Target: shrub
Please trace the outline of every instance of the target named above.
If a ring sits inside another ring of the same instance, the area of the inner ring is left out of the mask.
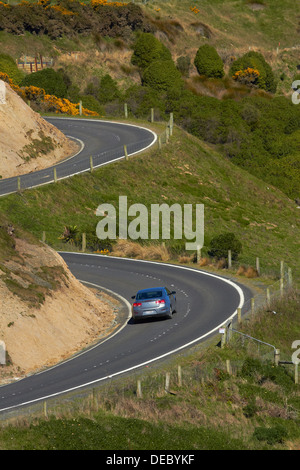
[[[277,85],[275,79],[271,66],[267,63],[262,54],[254,51],[250,51],[244,55],[240,58],[234,61],[230,69],[230,75],[237,78],[240,76],[245,78],[245,71],[249,69],[256,70],[259,74],[256,78],[255,84],[260,88],[261,88],[272,93],[276,92]],[[249,84],[251,81],[249,79]]]
[[[47,68],[42,70],[32,73],[28,75],[22,80],[21,85],[22,87],[33,86],[38,87],[44,89],[47,94],[54,95],[60,98],[63,98],[67,96],[67,86],[64,80],[63,76],[60,72],[56,72],[55,69]]]
[[[0,72],[7,74],[12,81],[17,85],[21,85],[20,84],[24,76],[24,73],[20,70],[18,68],[15,61],[14,60],[10,55],[6,54],[0,54]]]
[[[232,259],[234,260],[238,258],[238,256],[242,249],[242,243],[237,239],[233,233],[223,233],[213,238],[210,243],[209,248],[208,254],[219,259],[223,258],[228,259],[228,250],[231,250]]]
[[[143,74],[142,81],[143,85],[148,86],[156,90],[161,91],[165,91],[171,88],[183,88],[183,83],[180,73],[172,60],[157,60],[150,64],[144,72]]]
[[[97,99],[91,95],[84,95],[79,97],[82,102],[83,109],[84,108],[86,108],[97,113],[98,115],[102,115],[104,114],[104,110],[103,108]]]
[[[150,33],[141,33],[137,38],[134,45],[133,50],[133,54],[131,60],[132,64],[135,65],[144,70],[146,68],[153,62],[158,60],[163,61],[168,61],[172,59],[170,51],[157,39]]]
[[[268,444],[272,445],[278,443],[282,443],[288,435],[287,430],[281,425],[277,425],[275,426],[270,428],[262,427],[256,427],[254,432],[253,435],[257,440],[262,441],[266,441]]]
[[[214,47],[206,44],[199,48],[197,52],[194,60],[194,64],[197,70],[200,75],[204,75],[208,77],[222,78],[224,75],[224,67],[223,62],[219,55]]]
[[[104,104],[119,98],[120,96],[120,92],[119,92],[117,84],[108,73],[101,78],[100,85],[98,93],[97,98],[101,104]]]
[[[177,60],[176,64],[177,68],[181,73],[183,76],[188,77],[189,75],[190,68],[191,64],[191,61],[189,56],[180,56]]]

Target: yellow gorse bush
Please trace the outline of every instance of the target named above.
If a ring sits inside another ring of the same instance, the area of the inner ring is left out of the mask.
[[[80,114],[79,103],[71,103],[68,99],[64,98],[59,98],[54,95],[46,94],[44,89],[38,87],[32,86],[23,87],[21,88],[13,83],[13,82],[7,74],[0,72],[0,79],[4,81],[10,85],[12,89],[18,93],[23,99],[32,100],[39,104],[44,104],[48,110],[53,111],[57,113],[61,113],[70,115],[75,116]],[[98,113],[82,107],[82,114],[85,116],[98,116]]]
[[[250,77],[252,76],[254,78],[258,78],[260,74],[258,70],[250,67],[247,68],[247,69],[236,71],[232,78],[235,79]]]
[[[201,11],[195,6],[194,7],[190,7],[190,10],[196,14],[197,14]]]
[[[106,0],[91,0],[91,4],[93,8],[97,8],[97,7],[102,5],[106,5],[118,7],[124,6],[129,4],[128,3],[118,2],[109,2]]]

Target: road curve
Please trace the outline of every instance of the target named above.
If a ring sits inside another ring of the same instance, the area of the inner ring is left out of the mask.
[[[64,393],[104,381],[138,368],[195,344],[214,332],[229,319],[235,315],[238,307],[242,307],[251,296],[250,291],[246,288],[220,276],[195,269],[167,264],[97,255],[61,252],[72,273],[81,281],[112,290],[124,300],[125,314],[120,328],[117,333],[88,350],[52,368],[7,385],[0,387],[0,409],[1,413]],[[99,164],[106,164],[123,144],[128,143],[128,132],[135,134],[136,130],[110,123],[99,126],[99,121],[87,120],[55,119],[55,124],[68,135],[85,142],[78,163],[82,160],[82,156],[87,157],[101,149],[102,160]],[[150,320],[134,325],[128,316],[128,303],[139,288],[166,285],[177,291],[177,311],[171,320]],[[148,139],[148,146],[155,140],[155,136],[142,129],[140,134],[135,136],[135,141],[140,150]],[[109,151],[110,140],[113,148],[111,156],[104,155],[104,150]]]
[[[171,320],[149,320],[142,323],[134,324],[129,317],[125,318],[122,327],[110,338],[71,359],[41,373],[33,375],[11,384],[0,387],[0,412],[5,412],[17,407],[27,405],[104,381],[141,367],[180,351],[199,342],[214,332],[229,319],[235,315],[238,307],[242,307],[250,297],[250,293],[246,288],[220,276],[195,269],[174,265],[106,256],[63,252],[61,255],[74,275],[82,281],[113,290],[128,303],[137,289],[151,286],[166,285],[177,291],[177,311]]]
[[[48,117],[47,121],[54,125],[66,135],[77,141],[80,145],[80,149],[77,154],[43,170],[21,175],[19,178],[21,189],[27,189],[54,182],[54,166],[56,170],[57,179],[61,179],[90,170],[90,157],[93,157],[93,166],[94,168],[125,158],[125,151],[124,146],[126,146],[128,155],[132,155],[153,145],[157,138],[156,134],[151,130],[133,125],[93,119],[87,119]],[[18,191],[18,177],[0,179],[0,197]]]

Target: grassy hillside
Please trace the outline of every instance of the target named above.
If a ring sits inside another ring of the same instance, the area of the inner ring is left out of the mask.
[[[204,257],[207,253],[207,248],[212,237],[224,232],[233,232],[242,243],[243,250],[238,261],[242,264],[255,265],[256,256],[260,258],[262,272],[278,275],[280,260],[284,260],[293,270],[295,278],[299,275],[299,209],[284,194],[237,167],[203,142],[176,127],[174,134],[168,145],[163,146],[161,152],[156,147],[144,154],[95,170],[93,174],[88,173],[33,190],[29,190],[0,199],[0,211],[8,216],[11,220],[40,238],[45,230],[47,242],[55,248],[81,249],[81,232],[87,233],[87,246],[94,250],[104,248],[105,244],[98,243],[95,231],[99,219],[94,213],[99,204],[106,202],[113,204],[118,211],[119,196],[128,196],[128,207],[134,203],[143,203],[150,209],[150,205],[156,203],[205,204],[205,248],[201,251]],[[178,255],[184,253],[184,240],[166,240],[166,246],[169,250],[169,259],[178,259]],[[62,235],[65,226],[77,226],[77,236],[73,237],[74,244],[65,244],[58,238]]]

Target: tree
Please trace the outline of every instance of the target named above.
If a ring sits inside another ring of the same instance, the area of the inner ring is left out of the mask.
[[[143,33],[138,36],[133,48],[133,54],[131,60],[132,64],[137,66],[143,70],[149,66],[153,62],[157,60],[171,60],[172,58],[171,54],[167,47],[165,46],[157,39],[150,33]]]
[[[148,86],[157,90],[158,91],[165,91],[171,88],[180,88],[183,86],[183,82],[181,78],[181,74],[176,67],[172,60],[157,60],[150,64],[146,69],[143,74],[142,81],[144,86]]]
[[[242,249],[242,245],[240,241],[235,237],[234,233],[224,233],[212,238],[210,243],[209,248],[208,254],[219,259],[223,258],[228,259],[228,250],[231,250],[232,261],[233,260],[237,259]]]
[[[101,78],[99,91],[97,97],[100,103],[103,104],[116,100],[120,95],[117,84],[108,73]]]
[[[234,61],[230,69],[230,76],[238,78],[240,72],[244,72],[248,69],[258,70],[259,74],[256,81],[259,88],[263,89],[272,93],[276,92],[277,85],[271,66],[267,63],[262,54],[254,51],[249,51],[240,58]]]
[[[54,95],[59,98],[63,98],[67,96],[67,86],[64,80],[62,73],[58,72],[51,68],[47,68],[42,70],[32,73],[26,76],[21,82],[21,86],[33,86],[44,89],[47,94]]]
[[[206,44],[199,48],[194,59],[194,63],[198,71],[199,75],[204,75],[207,77],[222,78],[224,75],[224,67],[223,62],[216,50],[213,46]]]

